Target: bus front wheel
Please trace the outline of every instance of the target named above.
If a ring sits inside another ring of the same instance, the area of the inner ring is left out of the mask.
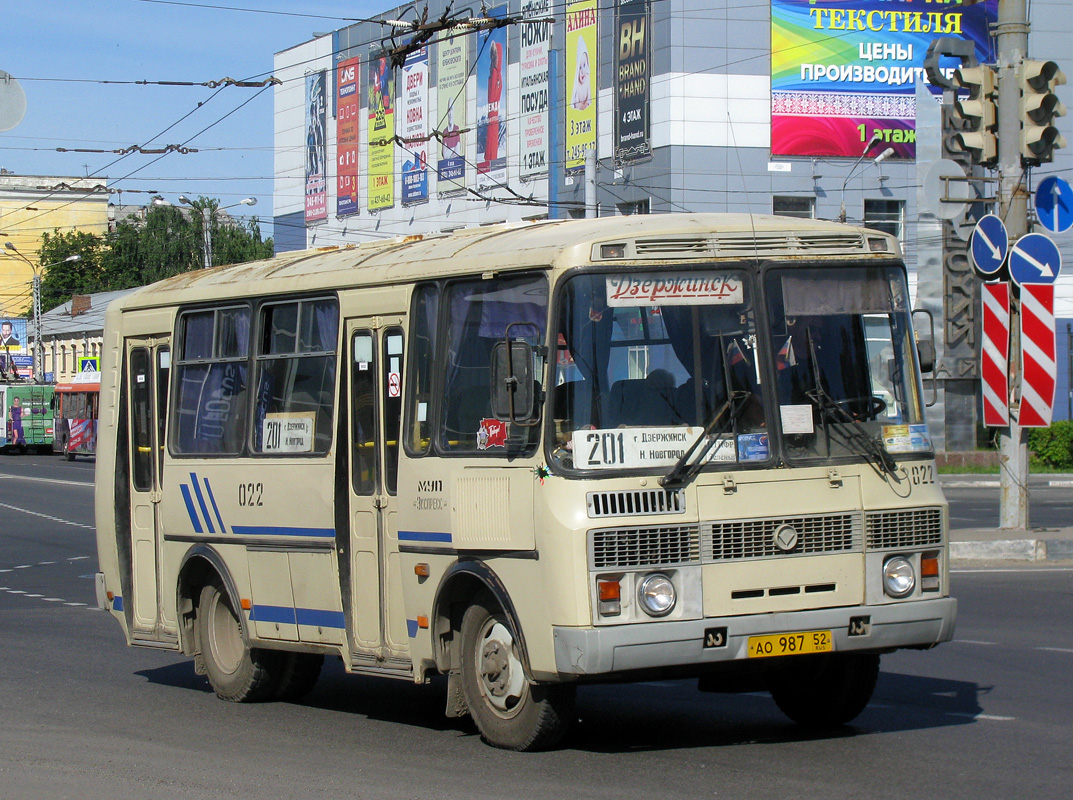
[[[871,698],[878,678],[880,658],[879,654],[857,653],[837,653],[826,655],[792,657],[781,667],[768,674],[768,687],[779,709],[796,723],[811,728],[830,728],[847,724],[862,712]]]
[[[490,597],[482,595],[466,610],[461,627],[462,653],[461,673],[465,698],[471,715],[484,740],[499,748],[520,751],[532,751],[550,748],[559,741],[574,720],[574,685],[539,685],[530,683],[524,672],[510,621]]]
[[[209,681],[218,697],[233,702],[255,702],[270,699],[277,689],[283,653],[248,647],[243,639],[241,623],[226,592],[219,581],[215,580],[202,587],[195,623],[199,648],[203,657]]]

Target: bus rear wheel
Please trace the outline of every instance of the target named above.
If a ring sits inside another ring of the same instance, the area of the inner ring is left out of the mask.
[[[70,447],[70,443],[69,439],[65,437],[63,441],[63,454],[67,461],[75,461],[75,453],[71,451]]]
[[[803,726],[816,729],[831,728],[847,724],[862,712],[870,700],[878,679],[880,659],[879,654],[857,653],[837,653],[826,655],[796,657],[788,660],[786,664],[768,674],[768,687],[778,707],[793,721]]]
[[[485,741],[494,746],[515,751],[532,751],[550,748],[559,741],[574,720],[574,685],[533,685],[525,675],[511,623],[491,597],[483,596],[474,601],[466,611],[461,626],[462,654],[461,670],[464,693],[470,714]]]
[[[207,676],[217,696],[230,702],[258,702],[272,698],[280,682],[280,677],[285,653],[247,647],[243,635],[241,622],[226,591],[217,579],[202,587],[195,624],[198,644],[204,660]]]

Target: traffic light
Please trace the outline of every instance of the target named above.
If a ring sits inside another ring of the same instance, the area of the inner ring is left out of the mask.
[[[1054,61],[1025,60],[1021,62],[1019,77],[1021,96],[1021,158],[1023,166],[1033,166],[1053,160],[1053,150],[1066,146],[1066,142],[1054,124],[1054,118],[1065,115],[1066,109],[1054,93],[1055,87],[1066,82],[1065,76]]]
[[[991,166],[997,163],[998,157],[996,129],[997,125],[997,111],[996,107],[997,89],[995,68],[987,65],[964,67],[954,70],[954,81],[960,86],[969,90],[969,97],[965,99],[954,98],[952,118],[956,128],[947,141],[951,150],[965,152],[969,154],[974,163],[985,166]]]

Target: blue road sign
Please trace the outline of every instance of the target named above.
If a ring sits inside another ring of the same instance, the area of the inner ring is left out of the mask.
[[[1007,229],[999,217],[989,214],[980,219],[972,233],[970,243],[970,251],[976,272],[984,278],[994,277],[1001,269],[1005,261],[1009,246]]]
[[[1031,233],[1020,238],[1011,248],[1009,258],[1009,269],[1012,280],[1019,286],[1026,284],[1054,284],[1061,268],[1061,256],[1057,247],[1052,240],[1043,234]]]
[[[1073,190],[1068,182],[1058,176],[1050,176],[1041,181],[1036,191],[1036,207],[1037,217],[1041,225],[1051,232],[1061,233],[1073,227]]]

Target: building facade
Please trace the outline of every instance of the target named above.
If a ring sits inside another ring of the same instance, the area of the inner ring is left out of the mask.
[[[436,31],[423,48],[406,47],[410,40],[401,29],[365,21],[296,45],[275,57],[275,185],[274,234],[277,250],[352,244],[371,239],[444,232],[467,226],[548,218],[657,212],[746,211],[862,222],[900,237],[914,286],[923,269],[917,304],[943,306],[949,286],[927,277],[926,265],[944,261],[929,173],[939,154],[941,132],[916,121],[937,114],[938,101],[922,87],[924,55],[932,39],[943,35],[970,41],[981,63],[994,63],[997,0],[965,5],[958,0],[848,0],[833,7],[804,0],[769,0],[756,4],[675,1],[512,0],[487,11],[502,27]],[[1030,55],[1061,62],[1073,52],[1073,20],[1065,0],[1038,0],[1030,4]],[[1069,387],[1069,351],[1061,334],[1056,418],[1065,417]],[[1073,152],[1069,147],[1027,177],[1031,186],[1049,174],[1070,174]],[[1060,277],[1055,311],[1058,318],[1073,318],[1073,276]],[[386,9],[379,19],[414,21],[413,6]],[[1073,233],[1055,237],[1067,260],[1073,256]],[[447,2],[430,2],[427,20],[439,19]],[[1069,116],[1059,127],[1073,143]],[[596,160],[586,173],[586,153],[592,150]],[[1073,107],[1068,85],[1058,95]]]

